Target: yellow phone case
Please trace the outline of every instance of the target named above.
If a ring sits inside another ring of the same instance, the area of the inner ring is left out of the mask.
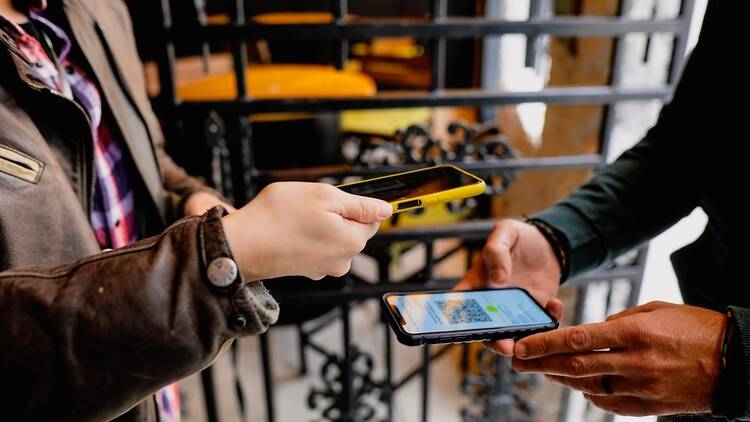
[[[448,164],[444,164],[436,166],[399,173],[368,179],[356,182],[339,185],[338,188],[383,179],[390,178],[406,174],[431,170],[440,167],[449,167],[464,174],[475,181],[473,184],[425,195],[402,199],[391,203],[394,213],[399,213],[420,208],[434,204],[463,199],[479,195],[485,192],[486,188],[485,183],[482,179],[456,166]]]

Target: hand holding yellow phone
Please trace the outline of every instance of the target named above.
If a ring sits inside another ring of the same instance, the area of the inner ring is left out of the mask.
[[[343,191],[357,195],[371,197],[387,201],[391,204],[395,213],[411,210],[434,204],[467,198],[485,193],[485,184],[483,180],[453,165],[439,165],[437,166],[385,176],[337,186]]]

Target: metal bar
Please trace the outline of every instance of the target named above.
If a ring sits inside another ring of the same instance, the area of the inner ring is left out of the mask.
[[[260,342],[261,358],[262,370],[266,407],[266,420],[269,422],[274,422],[275,418],[274,403],[274,388],[271,367],[272,363],[271,363],[269,339],[269,333],[260,334],[259,344]]]
[[[605,308],[605,316],[612,314],[612,306],[613,290],[614,284],[617,280],[613,279],[609,279],[607,283],[607,290],[606,295],[604,300]]]
[[[445,87],[446,65],[446,37],[440,36],[431,42],[431,91],[437,91],[441,90]],[[433,24],[439,24],[443,22],[447,16],[447,0],[431,0],[431,20]]]
[[[612,268],[595,270],[565,282],[565,286],[576,287],[585,285],[589,283],[614,278],[627,279],[631,280],[638,277],[642,272],[640,265],[630,265],[628,266],[616,267]]]
[[[481,176],[500,171],[510,170],[525,171],[542,171],[594,167],[603,163],[603,158],[598,155],[575,155],[571,156],[541,157],[502,159],[459,164],[461,168]],[[368,167],[334,166],[303,169],[275,170],[264,172],[259,172],[256,176],[274,181],[291,180],[316,180],[327,177],[333,178],[347,176],[373,176],[427,167],[427,165],[419,164],[408,165]]]
[[[687,40],[694,8],[695,4],[695,0],[682,0],[680,7],[679,17],[682,22],[682,26],[681,30],[676,32],[674,36],[674,42],[672,58],[669,64],[668,78],[667,83],[675,87],[681,72],[685,54],[687,47]]]
[[[426,344],[422,346],[422,366],[421,370],[422,382],[422,422],[428,422],[428,415],[430,383],[430,368],[431,364],[430,349],[430,345]],[[434,252],[434,240],[425,241],[425,266],[423,272],[425,279],[425,287],[431,286],[433,280],[434,268],[434,262],[433,258]]]
[[[331,312],[315,319],[316,324],[309,328],[304,330],[308,337],[314,334],[323,329],[328,327],[340,316],[338,310],[334,310],[337,312]]]
[[[305,332],[301,323],[300,324],[296,324],[296,326],[298,337],[298,350],[300,362],[300,374],[304,376],[307,374],[308,367],[307,362],[306,351],[306,347],[308,344],[308,333]]]
[[[287,307],[306,304],[313,302],[320,305],[332,305],[380,297],[385,293],[396,291],[401,292],[409,292],[427,290],[449,290],[458,282],[459,278],[450,277],[448,278],[436,278],[430,281],[428,289],[424,283],[405,282],[399,283],[393,283],[388,280],[380,280],[375,284],[365,284],[348,287],[338,291],[322,291],[308,290],[294,294],[287,294],[282,299]],[[564,286],[582,286],[595,281],[600,281],[604,279],[616,278],[634,280],[641,274],[642,269],[638,266],[628,266],[594,271],[566,282]]]
[[[380,315],[383,322],[385,347],[384,345],[385,361],[385,379],[383,384],[387,413],[386,421],[391,422],[393,418],[393,353],[391,341],[391,329],[383,318],[383,314]],[[377,257],[378,267],[378,276],[381,280],[390,278],[390,259],[386,257]]]
[[[500,37],[494,36],[483,38],[482,43],[481,70],[481,88],[484,90],[495,90],[499,88],[501,47],[501,41]],[[485,19],[498,19],[502,16],[503,2],[495,0],[484,0],[484,7]],[[498,122],[497,108],[493,107],[479,107],[480,122]]]
[[[194,44],[207,40],[219,40],[298,39],[302,36],[308,40],[367,39],[378,37],[410,36],[417,38],[436,38],[457,39],[476,38],[491,35],[516,34],[566,36],[610,36],[629,33],[647,33],[658,32],[675,33],[683,31],[683,21],[679,19],[635,20],[606,17],[585,16],[587,17],[557,17],[553,20],[508,21],[479,18],[464,18],[458,17],[446,18],[437,22],[409,19],[381,19],[375,20],[359,19],[355,22],[334,22],[330,24],[289,24],[273,25],[251,24],[211,25],[202,28],[195,25],[186,25],[167,31],[171,40]]]
[[[196,12],[196,16],[199,26],[205,26],[208,24],[206,10],[206,4],[205,0],[194,0],[194,5]],[[210,71],[210,63],[211,55],[210,46],[208,42],[203,42],[201,45],[202,58],[203,62],[203,72],[207,75]]]
[[[162,38],[163,48],[156,57],[156,62],[158,70],[159,86],[159,93],[154,105],[158,108],[158,112],[164,123],[163,128],[164,136],[172,142],[170,149],[174,158],[179,160],[183,155],[182,133],[183,125],[176,113],[176,106],[179,101],[177,94],[177,89],[175,77],[176,53],[174,44],[169,38],[169,32],[172,28],[173,23],[171,13],[170,0],[161,0],[162,28],[158,35]]]
[[[412,240],[416,240],[429,241],[437,239],[451,238],[478,239],[486,238],[489,234],[496,223],[496,220],[488,219],[490,220],[474,220],[448,225],[407,227],[403,228],[397,228],[377,233],[373,239],[374,242],[394,242]]]
[[[309,304],[313,301],[317,305],[335,305],[347,302],[351,302],[382,297],[381,296],[386,293],[396,291],[402,292],[427,290],[423,283],[391,283],[387,282],[380,285],[371,285],[367,284],[355,286],[336,291],[326,291],[308,290],[292,293],[288,293],[284,296],[280,298],[287,307]],[[458,280],[458,278],[446,278],[433,281],[435,287],[430,289],[446,290],[452,288]]]
[[[252,166],[253,162],[252,151],[252,132],[247,117],[242,113],[229,120],[235,120],[238,128],[237,146],[241,163],[240,168],[235,170],[235,178],[239,179],[235,184],[236,188],[232,192],[236,204],[243,205],[253,197],[252,184]],[[247,41],[240,39],[233,39],[231,46],[236,88],[237,100],[249,101],[248,84],[247,80],[248,56]],[[234,25],[246,25],[245,6],[245,0],[235,0]]]
[[[581,324],[585,309],[585,304],[588,291],[588,285],[583,285],[578,290],[573,318],[573,325]],[[571,390],[567,388],[563,388],[558,416],[558,422],[567,422],[568,411],[571,398]]]
[[[424,268],[422,272],[424,277],[425,282],[425,286],[428,287],[433,278],[434,268],[434,261],[433,257],[434,253],[434,240],[429,241],[425,242],[425,264]]]
[[[325,348],[318,344],[312,341],[308,341],[307,346],[312,350],[318,353],[323,356],[327,357],[331,355],[331,352],[325,349]]]
[[[613,42],[610,64],[610,73],[608,79],[608,85],[616,88],[621,85],[621,77],[623,65],[623,57],[625,53],[625,46],[621,36],[616,36]],[[599,150],[606,161],[608,158],[611,136],[615,121],[614,116],[616,104],[606,104],[604,108],[602,116],[602,124],[600,132],[599,145]],[[625,16],[629,11],[631,7],[631,0],[620,0],[618,7],[617,16]]]
[[[344,351],[344,363],[342,367],[341,381],[342,387],[341,396],[342,404],[341,414],[342,421],[349,422],[354,422],[354,411],[355,407],[354,403],[355,399],[353,392],[353,380],[351,368],[352,364],[351,345],[350,312],[349,300],[341,306],[342,323]]]
[[[343,69],[348,58],[348,39],[344,37],[340,37],[335,48],[334,64],[337,69]],[[334,18],[334,22],[338,24],[345,24],[348,11],[348,0],[332,0],[332,13]]]
[[[422,400],[421,402],[422,422],[428,422],[428,414],[430,383],[430,364],[431,360],[430,351],[430,344],[426,344],[422,346],[422,364],[421,368],[422,388]]]
[[[642,285],[643,277],[645,270],[649,246],[646,245],[638,251],[636,256],[635,265],[640,266],[640,274],[635,278],[630,280],[631,289],[626,307],[632,307],[637,305]]]
[[[436,265],[442,262],[452,256],[456,253],[466,248],[463,244],[459,244],[440,255],[433,260],[434,264],[435,265]]]
[[[253,143],[253,135],[252,126],[249,119],[244,114],[232,116],[237,123],[238,131],[238,135],[236,139],[236,145],[240,150],[234,154],[238,154],[240,158],[240,165],[231,168],[239,174],[234,175],[236,189],[234,189],[236,204],[240,206],[250,201],[254,196],[256,187],[253,183],[254,166]]]
[[[238,368],[239,351],[238,342],[233,342],[231,346],[231,359],[235,392],[238,403],[240,414],[240,421],[247,422],[247,405],[246,407],[244,388],[240,376],[239,366]]]
[[[378,94],[372,97],[350,98],[325,98],[265,99],[259,100],[239,99],[235,101],[192,101],[179,103],[178,112],[189,113],[211,109],[219,112],[246,113],[250,114],[301,111],[315,112],[360,109],[431,107],[458,106],[482,106],[516,104],[538,102],[560,105],[592,105],[637,100],[666,99],[672,91],[669,87],[615,88],[604,86],[589,86],[585,87],[562,87],[546,88],[540,91],[510,92],[471,90],[444,90],[439,93],[398,92]]]
[[[202,388],[204,395],[206,414],[206,420],[209,422],[219,422],[218,413],[215,396],[215,391],[212,367],[208,365],[201,373]]]
[[[390,422],[393,418],[393,393],[392,389],[393,373],[393,356],[391,340],[391,329],[387,324],[383,324],[384,331],[385,345],[384,351],[385,355],[385,373],[384,392],[386,401],[387,413],[386,421]]]
[[[247,51],[247,43],[239,38],[232,38],[232,53],[234,69],[236,79],[237,99],[248,99],[248,94],[247,88],[246,71],[248,62]],[[244,0],[235,0],[235,9],[234,24],[238,27],[246,25],[244,4]]]
[[[539,49],[544,39],[538,34],[533,34],[528,36],[527,41],[525,55],[525,66],[536,69],[538,64],[537,62]],[[549,0],[530,0],[530,5],[529,20],[536,21],[543,21],[547,19],[551,8]]]
[[[169,34],[173,27],[170,4],[169,0],[161,0],[161,8],[164,40],[165,44],[164,54],[159,56],[157,60],[157,65],[159,70],[160,90],[159,96],[165,105],[172,106],[178,102],[177,94],[176,82],[174,78],[176,56],[174,42],[169,38]]]
[[[461,353],[460,364],[462,371],[462,375],[467,375],[469,368],[469,353],[470,351],[468,342],[461,345]]]

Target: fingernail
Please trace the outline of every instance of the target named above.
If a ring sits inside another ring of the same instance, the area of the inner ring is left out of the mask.
[[[498,282],[500,281],[504,274],[504,270],[496,269],[489,272],[489,276],[491,281]]]
[[[525,345],[518,343],[517,343],[515,347],[515,353],[516,357],[521,358],[526,358],[528,354],[528,351]]]
[[[387,218],[392,214],[393,210],[391,205],[390,204],[385,202],[382,202],[378,204],[377,213],[378,217],[381,218]]]

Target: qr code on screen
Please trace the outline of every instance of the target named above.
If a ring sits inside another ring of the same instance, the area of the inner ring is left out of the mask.
[[[467,299],[465,300],[457,300],[435,301],[436,305],[441,311],[450,324],[461,324],[481,322],[488,322],[492,320],[475,299]]]

